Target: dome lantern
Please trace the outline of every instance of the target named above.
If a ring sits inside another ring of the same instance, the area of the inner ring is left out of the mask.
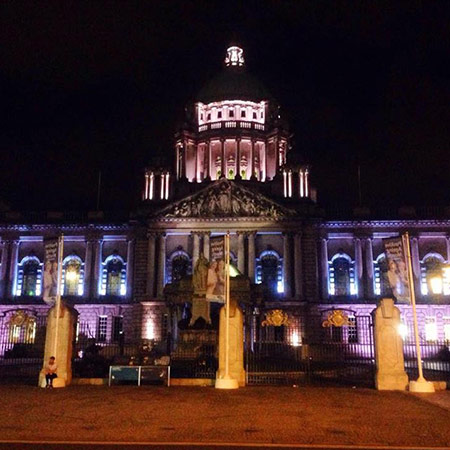
[[[244,63],[243,49],[237,46],[232,46],[227,49],[227,55],[225,59],[225,64],[227,67],[232,66],[237,66],[239,67],[244,66],[245,61]]]

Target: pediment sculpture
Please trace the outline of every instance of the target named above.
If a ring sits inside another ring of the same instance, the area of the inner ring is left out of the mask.
[[[160,212],[159,217],[170,218],[182,218],[186,217],[195,218],[232,217],[264,217],[274,219],[279,219],[295,215],[295,212],[276,203],[260,194],[254,192],[248,189],[244,188],[229,180],[223,179],[211,185],[197,193],[166,207]]]

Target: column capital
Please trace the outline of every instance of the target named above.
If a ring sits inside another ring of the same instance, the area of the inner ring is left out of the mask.
[[[255,230],[246,230],[244,233],[249,237],[251,236],[255,237],[257,233],[257,231]]]

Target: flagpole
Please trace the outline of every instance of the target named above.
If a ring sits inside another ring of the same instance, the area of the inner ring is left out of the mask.
[[[413,313],[413,318],[415,341],[418,370],[418,379],[415,381],[410,381],[409,390],[415,392],[434,392],[434,387],[433,383],[429,382],[423,377],[423,372],[420,343],[416,308],[416,304],[414,287],[412,265],[409,234],[407,231],[402,237],[403,243],[406,250],[408,269],[408,282]]]
[[[53,355],[56,358],[57,347],[58,341],[59,321],[61,304],[61,297],[62,275],[62,264],[63,256],[64,240],[64,236],[62,233],[58,240],[58,269],[57,288],[56,305],[55,303],[56,309],[56,323],[54,343],[54,348]]]

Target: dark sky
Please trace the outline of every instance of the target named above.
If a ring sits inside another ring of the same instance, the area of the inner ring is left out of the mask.
[[[102,170],[102,207],[122,209],[133,206],[139,200],[143,168],[152,155],[172,155],[172,137],[186,104],[209,78],[220,70],[227,44],[236,39],[244,48],[248,69],[264,83],[280,103],[295,135],[295,150],[312,163],[313,180],[322,203],[354,205],[358,200],[356,188],[358,161],[361,167],[363,201],[367,204],[450,204],[450,111],[450,2],[416,1],[255,1],[231,2],[186,1],[57,1],[39,2],[2,1],[0,8],[0,107],[3,112],[0,122],[0,197],[14,209],[94,209],[96,201],[97,175]]]

